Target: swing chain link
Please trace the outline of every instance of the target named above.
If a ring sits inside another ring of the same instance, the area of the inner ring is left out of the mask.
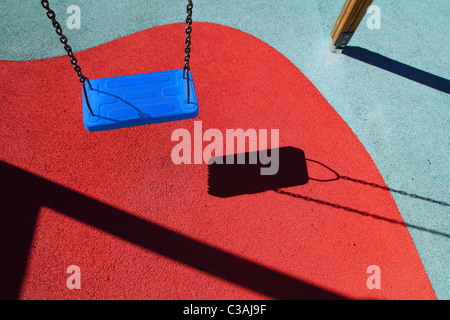
[[[91,90],[93,89],[88,78],[83,75],[80,67],[71,47],[68,43],[68,39],[63,33],[62,28],[60,24],[56,19],[56,15],[54,11],[50,9],[49,0],[41,0],[41,4],[43,8],[47,10],[47,17],[51,20],[57,34],[60,38],[60,42],[64,45],[64,48],[70,58],[71,63],[74,67],[74,69],[77,73],[79,80],[83,85],[83,89],[88,107],[92,116],[94,116],[94,114],[87,99],[87,94],[85,86],[85,82],[87,81]],[[189,105],[190,101],[189,75],[190,67],[189,63],[190,61],[191,45],[191,41],[193,4],[193,0],[188,0],[187,11],[187,15],[186,22],[187,26],[185,30],[186,31],[185,48],[185,62],[183,70],[184,77],[187,77],[187,81],[188,97],[187,102]]]
[[[41,4],[43,8],[47,10],[47,16],[52,22],[53,27],[54,27],[57,34],[60,38],[60,42],[64,45],[64,48],[70,58],[71,63],[74,67],[74,69],[79,77],[79,81],[83,84],[83,90],[86,101],[87,106],[90,112],[91,116],[95,116],[89,102],[85,84],[87,80],[87,83],[92,91],[92,87],[89,79],[82,74],[81,68],[78,64],[78,62],[74,55],[73,51],[70,45],[68,45],[68,41],[67,37],[63,34],[61,25],[59,23],[56,19],[56,15],[54,11],[50,9],[49,0],[41,0]]]
[[[185,59],[184,70],[189,72],[190,68],[189,63],[190,59],[191,47],[190,49],[191,44],[192,22],[193,5],[192,0],[189,0],[187,7],[187,15],[186,22],[187,26],[185,30],[186,31],[186,35],[185,44],[186,45],[185,50],[186,56],[185,54]]]
[[[192,21],[193,4],[192,0],[188,0],[187,11],[187,15],[186,22],[187,26],[185,30],[186,31],[186,35],[185,44],[186,45],[185,50],[186,55],[184,60],[185,62],[183,70],[183,78],[187,78],[187,104],[190,104],[190,89],[189,78],[190,64],[189,66],[191,49],[190,47],[191,45]]]
[[[79,81],[84,84],[85,81],[88,80],[81,72],[81,68],[78,64],[78,62],[74,55],[73,51],[70,45],[68,45],[68,41],[67,37],[63,34],[61,25],[59,23],[56,19],[56,15],[54,11],[50,9],[49,2],[48,0],[41,0],[41,5],[42,3],[43,8],[47,10],[47,16],[52,22],[53,27],[54,27],[57,34],[60,38],[60,42],[64,45],[64,48],[70,58],[70,60],[79,78]]]

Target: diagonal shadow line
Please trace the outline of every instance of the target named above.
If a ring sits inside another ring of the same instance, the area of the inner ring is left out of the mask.
[[[450,204],[444,201],[434,199],[427,197],[422,196],[393,188],[375,183],[353,178],[346,176],[341,176],[338,172],[334,170],[322,163],[318,161],[310,159],[306,159],[306,161],[312,162],[320,165],[325,168],[333,174],[333,178],[324,179],[320,179],[309,177],[309,180],[313,180],[319,182],[330,182],[340,180],[340,179],[352,182],[357,183],[386,191],[397,193],[401,195],[433,203],[438,204],[442,206],[450,206]]]
[[[8,251],[8,236],[31,239],[37,215],[34,209],[41,206],[46,206],[79,221],[100,229],[110,234],[166,257],[233,283],[260,293],[274,299],[287,300],[343,300],[348,298],[341,295],[319,287],[229,253],[137,217],[25,171],[0,161],[0,194],[4,195],[4,199],[0,203],[2,228],[14,230],[2,235],[0,246],[0,255],[2,259],[8,254],[7,261],[2,261],[0,277],[1,284],[0,298],[5,299],[18,299],[25,270],[23,257],[28,255],[30,241],[26,241],[13,252]],[[9,276],[13,268],[18,268],[13,277]]]
[[[406,227],[413,228],[421,231],[425,231],[433,234],[450,238],[450,234],[434,230],[419,226],[388,218],[382,216],[367,212],[348,207],[326,201],[302,195],[289,192],[282,190],[274,190],[276,193],[307,201],[316,203],[328,206],[350,212],[359,214],[363,216],[369,217],[391,223]]]
[[[450,204],[444,201],[437,200],[427,197],[421,196],[416,194],[410,193],[400,190],[395,189],[390,187],[377,184],[358,179],[350,178],[352,177],[343,176],[339,176],[339,178],[345,180],[376,188],[387,191],[400,194],[400,195],[407,196],[412,198],[421,200],[436,204],[438,204],[442,206],[450,206]]]
[[[448,94],[450,94],[450,80],[443,78],[408,65],[397,61],[382,55],[357,46],[347,46],[342,50],[342,54],[382,69],[427,86]]]

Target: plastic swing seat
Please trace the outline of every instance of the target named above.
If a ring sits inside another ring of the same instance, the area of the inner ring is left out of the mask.
[[[197,98],[189,66],[191,47],[193,0],[188,0],[186,24],[185,53],[183,69],[108,78],[90,80],[82,74],[81,69],[66,36],[63,33],[61,26],[57,20],[55,12],[51,10],[48,0],[40,0],[42,5],[68,55],[80,81],[83,85],[83,122],[86,129],[92,132],[122,128],[194,118],[199,114]]]
[[[83,91],[83,120],[85,128],[90,132],[101,131],[172,121],[194,118],[199,114],[198,103],[191,74],[189,71],[189,89],[187,85],[186,74],[183,69],[166,71],[91,80],[85,85],[86,95]],[[90,110],[86,101],[86,96],[89,102]]]

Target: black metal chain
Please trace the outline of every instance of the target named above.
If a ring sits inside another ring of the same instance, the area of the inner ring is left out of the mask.
[[[54,27],[57,34],[60,38],[60,42],[64,45],[64,48],[70,58],[71,63],[74,67],[74,69],[79,77],[79,81],[83,84],[83,89],[86,100],[86,102],[92,116],[95,116],[91,108],[88,100],[86,91],[85,82],[87,81],[91,90],[93,89],[88,78],[83,75],[81,69],[71,47],[68,43],[67,37],[63,34],[61,25],[56,19],[56,15],[54,11],[50,9],[49,0],[41,0],[41,4],[43,8],[47,10],[47,16],[52,22],[53,27]]]
[[[187,79],[187,89],[188,97],[187,102],[189,105],[190,101],[190,92],[189,75],[190,67],[189,63],[190,63],[191,44],[192,22],[193,4],[192,0],[188,0],[187,11],[187,15],[186,22],[187,26],[185,30],[186,31],[185,48],[185,53],[186,53],[184,61],[185,61],[183,71],[183,77]]]
[[[56,19],[56,15],[54,11],[50,9],[49,0],[41,0],[42,7],[47,10],[47,17],[51,20],[57,34],[60,38],[60,42],[64,45],[64,49],[65,49],[76,72],[79,78],[79,81],[83,84],[83,88],[87,104],[92,116],[94,116],[92,110],[88,101],[86,92],[85,83],[87,81],[91,90],[93,89],[88,78],[83,75],[80,67],[71,47],[68,43],[67,37],[63,34],[61,25]],[[187,90],[188,96],[187,103],[190,104],[190,87],[189,80],[190,62],[192,25],[193,1],[189,0],[187,7],[187,15],[186,22],[187,26],[185,30],[186,31],[185,48],[185,53],[186,53],[184,61],[185,61],[183,69],[183,77],[187,79]]]
[[[64,45],[64,48],[70,58],[71,62],[74,67],[74,70],[77,72],[80,82],[84,83],[88,79],[81,73],[81,68],[78,64],[78,62],[74,55],[73,51],[70,45],[68,45],[68,41],[67,37],[63,34],[61,26],[56,19],[56,15],[54,11],[50,9],[49,5],[49,1],[45,0],[41,0],[42,5],[47,11],[47,16],[52,22],[53,27],[54,27],[57,34],[60,38],[60,42]]]

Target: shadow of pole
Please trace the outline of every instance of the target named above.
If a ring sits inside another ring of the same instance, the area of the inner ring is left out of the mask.
[[[450,80],[440,77],[408,65],[389,58],[382,55],[357,46],[347,46],[342,50],[342,54],[371,65],[398,75],[448,94],[450,94]]]
[[[286,300],[337,300],[348,299],[343,296],[249,261],[227,252],[182,235],[85,196],[20,169],[0,161],[0,193],[3,197],[1,204],[0,263],[0,299],[20,299],[20,290],[24,275],[39,208],[45,206],[115,236],[196,269],[275,299]]]

